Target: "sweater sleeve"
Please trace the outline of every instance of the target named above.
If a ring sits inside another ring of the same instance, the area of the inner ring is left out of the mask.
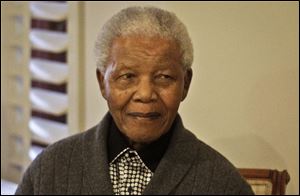
[[[21,181],[19,184],[15,193],[15,195],[30,195],[37,194],[38,192],[36,185],[37,185],[37,178],[39,177],[40,169],[40,163],[41,155],[44,153],[42,152],[29,166],[25,172]]]
[[[254,192],[253,192],[251,187],[247,182],[239,173],[237,170],[233,170],[233,171],[230,176],[227,183],[226,188],[226,194],[233,195],[254,195]]]
[[[15,195],[33,195],[34,191],[33,193],[33,187],[32,183],[29,169],[26,170],[28,171],[26,171],[20,184],[19,184],[15,193]]]
[[[33,165],[32,163],[27,169],[25,172],[21,181],[19,184],[15,193],[15,195],[33,195],[34,193],[33,180],[31,174],[31,172]]]

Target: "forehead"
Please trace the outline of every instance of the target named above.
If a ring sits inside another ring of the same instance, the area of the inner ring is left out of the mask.
[[[128,36],[124,37],[119,37],[114,40],[112,44],[111,56],[111,60],[116,62],[128,63],[140,63],[141,61],[144,63],[175,63],[179,63],[181,58],[180,51],[178,45],[175,41],[164,38],[159,37],[135,36]]]

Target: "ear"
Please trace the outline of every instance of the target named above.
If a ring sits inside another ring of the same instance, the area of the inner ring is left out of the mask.
[[[105,91],[105,87],[104,74],[103,76],[104,72],[103,74],[100,70],[96,69],[96,74],[98,82],[99,87],[103,98],[106,99],[107,99]]]
[[[181,101],[183,101],[186,97],[187,96],[191,81],[192,80],[193,72],[191,68],[189,68],[185,70],[184,81],[184,88],[183,95]]]

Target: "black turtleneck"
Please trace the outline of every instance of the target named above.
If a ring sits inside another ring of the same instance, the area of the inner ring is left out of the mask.
[[[144,146],[139,150],[137,150],[137,152],[147,167],[153,172],[155,171],[168,146],[172,133],[172,126],[171,129],[157,140],[151,143]],[[108,159],[109,163],[121,152],[128,147],[134,150],[129,144],[128,140],[126,138],[120,131],[117,127],[113,120],[109,131],[108,138]]]

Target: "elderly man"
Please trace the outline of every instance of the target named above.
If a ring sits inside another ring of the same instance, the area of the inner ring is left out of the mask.
[[[17,190],[16,194],[253,194],[250,187],[239,174],[232,164],[216,151],[196,138],[191,132],[185,129],[177,112],[180,104],[187,95],[192,77],[191,65],[193,58],[192,44],[186,29],[174,14],[157,8],[149,7],[131,7],[121,11],[110,19],[104,26],[96,42],[97,68],[96,72],[101,93],[108,105],[109,111],[101,122],[96,126],[85,132],[60,141],[48,147],[30,166]]]

